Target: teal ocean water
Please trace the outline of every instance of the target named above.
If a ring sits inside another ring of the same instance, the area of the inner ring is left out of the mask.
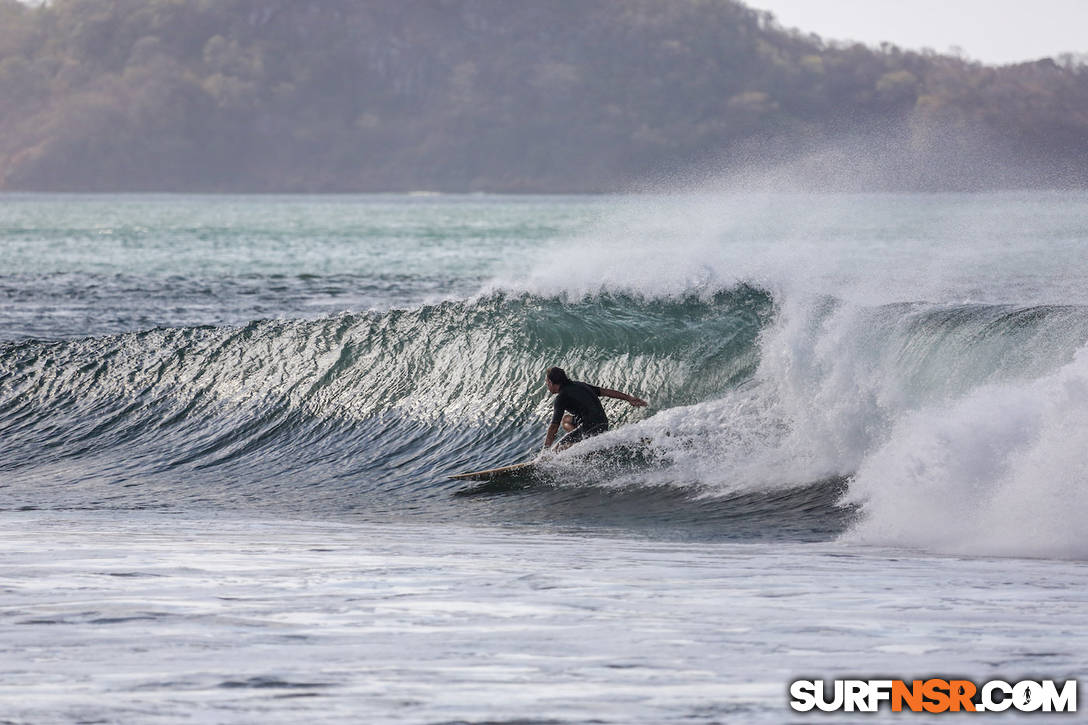
[[[0,514],[6,526],[0,558],[4,667],[0,698],[16,722],[183,722],[193,713],[207,722],[556,722],[779,721],[788,716],[787,683],[798,676],[875,675],[1074,676],[1084,672],[1088,493],[1088,193],[857,195],[756,194],[706,190],[685,195],[609,197],[4,195],[0,201]],[[613,431],[543,461],[534,476],[476,489],[446,476],[537,456],[551,407],[542,372],[555,363],[578,378],[648,398],[645,410],[609,402]]]

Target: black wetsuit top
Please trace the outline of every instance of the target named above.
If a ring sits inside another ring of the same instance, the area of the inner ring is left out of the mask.
[[[585,436],[594,435],[608,430],[608,419],[599,399],[601,388],[583,382],[571,381],[561,387],[555,398],[552,425],[560,425],[565,410],[572,414],[574,424],[581,427],[581,433]]]

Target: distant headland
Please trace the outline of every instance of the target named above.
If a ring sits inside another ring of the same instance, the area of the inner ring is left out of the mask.
[[[608,192],[660,187],[677,178],[779,169],[799,188],[962,190],[1005,188],[1082,188],[1088,186],[1088,67],[1071,57],[993,68],[948,55],[830,41],[784,29],[768,14],[729,0],[382,0],[303,3],[281,0],[55,0],[39,7],[0,0],[0,190],[268,192],[351,192],[384,191]]]

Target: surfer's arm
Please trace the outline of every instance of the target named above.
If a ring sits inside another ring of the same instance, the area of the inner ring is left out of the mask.
[[[559,428],[558,424],[554,423],[548,426],[544,448],[550,448],[554,442]]]
[[[620,391],[601,387],[600,392],[601,396],[625,401],[636,407],[643,407],[647,405],[647,401]]]

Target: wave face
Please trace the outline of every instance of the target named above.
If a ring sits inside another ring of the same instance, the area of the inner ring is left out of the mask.
[[[58,506],[106,506],[253,505],[311,513],[394,510],[448,505],[446,474],[523,457],[540,442],[550,403],[541,381],[546,364],[593,370],[594,381],[616,388],[653,392],[659,407],[689,404],[720,395],[750,378],[757,364],[757,338],[772,310],[771,298],[759,290],[743,287],[704,299],[648,301],[621,296],[602,296],[574,304],[552,298],[499,295],[403,310],[305,320],[256,321],[237,328],[203,327],[164,329],[63,341],[22,341],[5,345],[0,366],[0,433],[8,443],[0,456],[0,472],[7,481],[8,506],[27,506],[44,499]],[[640,416],[630,408],[612,410],[617,426]]]
[[[105,248],[84,228],[99,209],[79,213],[55,235],[65,243],[42,258],[26,225],[12,225],[15,271],[0,278],[0,290],[12,303],[0,315],[0,508],[135,508],[243,510],[302,517],[408,517],[648,530],[662,536],[827,540],[974,554],[1087,558],[1088,474],[1083,453],[1088,438],[1088,262],[1081,252],[1088,224],[1088,197],[744,197],[711,197],[622,202],[608,215],[587,202],[474,200],[422,206],[406,200],[268,204],[201,202],[146,232],[126,216]],[[539,450],[551,407],[541,376],[554,363],[576,378],[641,395],[653,404],[644,410],[609,401],[613,430],[544,462],[532,479],[474,487],[448,481],[447,474],[525,460]],[[153,273],[122,273],[131,247],[152,249]],[[242,250],[202,273],[224,235]],[[72,253],[94,260],[87,247],[106,250],[93,270],[68,269]],[[268,246],[261,271],[249,275],[244,257]],[[189,250],[181,263],[170,262],[171,239]],[[188,221],[203,212],[219,225],[206,229]],[[322,269],[292,268],[292,260],[319,260]],[[330,235],[327,254],[315,252],[313,238]],[[296,218],[316,220],[293,232]]]
[[[1081,555],[1081,528],[1083,459],[1076,444],[1088,433],[1088,354],[1078,347],[1088,336],[1088,311],[1085,307],[900,304],[865,309],[826,298],[781,305],[760,289],[742,286],[704,298],[650,299],[606,293],[575,302],[553,297],[502,294],[405,310],[304,320],[259,321],[237,328],[204,327],[165,329],[56,342],[26,341],[6,345],[0,364],[0,433],[6,442],[0,461],[8,506],[119,507],[238,506],[306,514],[393,513],[495,515],[589,524],[619,523],[685,530],[685,535],[825,537],[839,535],[858,541],[1039,554]],[[539,444],[550,409],[541,371],[550,363],[567,365],[575,375],[653,398],[651,414],[618,404],[609,406],[615,430],[551,460],[534,485],[476,492],[520,495],[457,497],[447,474],[525,458]]]

